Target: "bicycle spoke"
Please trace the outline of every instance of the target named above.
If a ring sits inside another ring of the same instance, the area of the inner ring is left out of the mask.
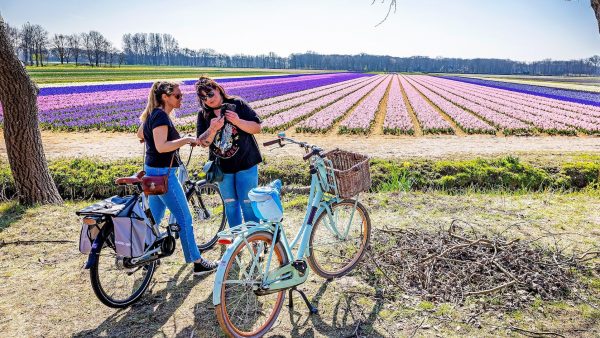
[[[311,253],[309,260],[313,269],[320,275],[327,278],[344,275],[353,268],[358,261],[365,249],[369,236],[367,232],[370,226],[363,208],[358,208],[354,201],[347,201],[332,205],[331,211],[321,215],[315,224],[309,245]]]

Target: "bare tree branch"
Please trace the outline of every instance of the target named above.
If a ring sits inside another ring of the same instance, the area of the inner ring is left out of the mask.
[[[378,24],[374,26],[377,27],[387,20],[393,8],[395,14],[396,10],[397,0],[391,0],[386,15],[383,19],[383,20],[378,23]],[[373,0],[372,4],[371,5],[375,4],[376,0]],[[381,3],[385,3],[385,0],[382,0]]]

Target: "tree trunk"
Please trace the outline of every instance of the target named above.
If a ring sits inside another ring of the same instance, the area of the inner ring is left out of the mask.
[[[12,172],[19,201],[23,204],[29,205],[39,203],[43,204],[54,203],[63,203],[49,171],[48,165],[44,154],[38,122],[38,111],[36,97],[39,91],[37,87],[31,80],[11,48],[2,17],[0,17],[0,101],[3,107],[4,121],[4,135],[10,167]]]
[[[599,28],[599,32],[600,30],[600,0],[591,0],[591,6],[593,9],[595,13],[598,22]]]

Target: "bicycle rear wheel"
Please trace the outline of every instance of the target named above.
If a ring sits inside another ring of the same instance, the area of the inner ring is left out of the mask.
[[[211,249],[218,242],[217,233],[225,228],[226,218],[224,208],[224,203],[221,195],[218,186],[214,184],[207,183],[197,186],[193,192],[189,193],[187,197],[190,210],[192,214],[195,238],[199,251],[205,251]]]
[[[96,262],[91,266],[90,273],[90,277],[93,290],[99,300],[107,306],[114,308],[124,308],[134,303],[141,297],[148,287],[156,267],[156,261],[151,262],[146,265],[129,269],[123,266],[123,262],[125,258],[117,256],[114,250],[114,233],[111,231],[106,239],[101,245]]]
[[[247,238],[248,246],[244,241],[236,248],[232,257],[227,263],[226,269],[220,295],[221,303],[215,307],[215,311],[220,325],[224,332],[233,337],[261,337],[270,329],[275,322],[282,307],[285,296],[285,290],[265,295],[257,295],[253,288],[261,284],[266,262],[272,241],[272,234],[267,232],[257,232]],[[271,270],[277,269],[281,265],[288,264],[288,259],[281,244],[276,244],[271,263]]]
[[[321,213],[314,224],[310,238],[308,262],[312,270],[322,277],[329,279],[340,277],[350,272],[362,258],[370,240],[371,228],[370,218],[364,206],[354,200],[347,199],[331,205],[331,215],[325,211]]]

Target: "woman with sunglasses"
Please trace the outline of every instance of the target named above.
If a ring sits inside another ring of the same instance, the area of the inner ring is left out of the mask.
[[[209,159],[213,160],[218,157],[220,166],[224,174],[224,178],[218,185],[225,204],[225,211],[229,226],[234,227],[245,221],[258,221],[252,209],[248,195],[249,191],[258,185],[258,164],[263,161],[254,135],[261,131],[261,120],[253,109],[242,99],[230,96],[226,93],[223,87],[208,77],[200,77],[195,86],[201,107],[197,122],[197,143],[204,147],[209,147]]]
[[[186,263],[194,262],[194,275],[201,275],[216,269],[217,264],[203,259],[196,244],[193,230],[192,217],[185,194],[176,174],[179,163],[178,149],[186,144],[196,145],[196,137],[185,137],[181,138],[172,121],[172,114],[175,108],[180,108],[183,95],[177,83],[169,82],[155,82],[150,90],[147,106],[140,117],[142,123],[137,134],[139,138],[145,142],[146,152],[144,169],[147,176],[157,176],[168,175],[168,189],[166,194],[149,196],[149,205],[156,222],[160,223],[167,207],[174,216],[180,228],[179,234]]]

